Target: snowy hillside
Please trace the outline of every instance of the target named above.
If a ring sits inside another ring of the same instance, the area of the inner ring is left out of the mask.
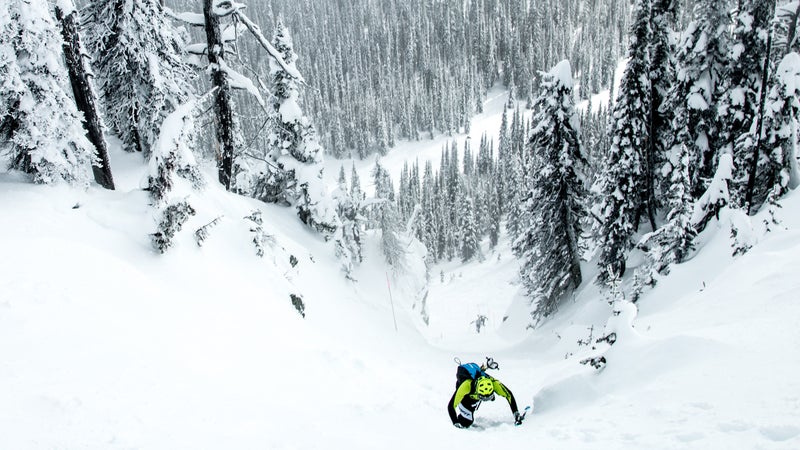
[[[89,449],[597,449],[800,449],[800,192],[800,21],[800,1],[767,2],[574,0],[296,2],[204,0],[8,0],[0,15],[0,450]],[[493,378],[466,376],[460,363],[484,362]]]
[[[0,174],[0,249],[0,428],[0,448],[174,449],[451,448],[800,448],[800,369],[798,320],[800,316],[800,197],[795,193],[783,201],[784,229],[774,230],[747,254],[732,259],[726,226],[712,224],[702,236],[703,249],[697,257],[678,267],[640,300],[638,316],[630,308],[614,319],[619,341],[610,349],[577,344],[601,336],[613,309],[590,283],[546,325],[534,331],[525,330],[526,303],[514,282],[516,266],[505,239],[484,263],[453,263],[432,267],[425,306],[430,323],[422,322],[418,296],[424,276],[417,263],[406,277],[395,277],[383,266],[374,236],[366,246],[366,262],[353,283],[343,280],[330,244],[300,227],[292,211],[232,195],[213,184],[192,200],[198,210],[169,254],[155,255],[143,230],[156,227],[146,195],[138,188],[145,169],[136,155],[112,153],[118,191],[29,185],[11,174]],[[452,428],[445,410],[455,379],[453,357],[480,360],[488,354],[501,362],[495,375],[513,390],[521,406],[534,403],[534,412],[522,427],[514,427],[508,407],[501,401],[482,405],[474,430]],[[264,231],[275,238],[264,259],[255,256],[250,222],[242,219],[256,209],[263,210]],[[495,129],[499,119],[489,106],[506,98],[498,92],[472,127],[474,133]],[[191,231],[222,215],[202,247],[196,245]],[[608,364],[600,373],[578,361],[603,352]],[[303,295],[305,319],[294,309],[289,294]],[[395,172],[402,163],[391,154],[384,163]],[[434,159],[441,143],[432,142],[425,153]],[[480,314],[488,319],[479,334],[474,322]]]

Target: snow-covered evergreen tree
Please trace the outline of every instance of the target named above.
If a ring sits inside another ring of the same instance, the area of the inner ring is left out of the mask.
[[[655,274],[668,274],[670,265],[683,262],[694,248],[694,239],[697,235],[693,219],[693,201],[690,190],[689,163],[689,153],[685,146],[681,145],[676,165],[671,172],[672,177],[668,197],[668,211],[665,224],[657,230],[646,235],[641,239],[639,245],[646,253],[646,260],[644,265],[641,269],[637,269],[635,278],[639,284],[634,289],[634,297],[638,297],[644,285],[655,285]]]
[[[800,3],[792,1],[790,2],[781,2],[777,6],[775,13],[776,20],[774,24],[775,28],[773,41],[774,49],[778,58],[782,58],[791,52],[800,53],[800,41],[798,33],[800,30]]]
[[[195,144],[197,135],[196,120],[199,111],[209,98],[208,95],[201,99],[194,99],[180,106],[166,118],[163,124],[162,131],[153,145],[149,160],[149,171],[146,190],[149,191],[153,205],[157,207],[170,202],[170,197],[184,198],[192,190],[204,186],[204,180],[197,166],[192,150]],[[173,193],[177,183],[184,183],[178,179],[188,180],[188,185],[180,188],[177,193]]]
[[[354,164],[351,171],[350,186],[350,196],[354,202],[361,204],[365,201],[365,195],[361,188],[360,177],[359,177]]]
[[[432,260],[436,260],[436,239],[437,235],[436,220],[436,206],[434,189],[435,181],[431,162],[427,161],[425,167],[422,183],[421,194],[421,202],[422,212],[421,225],[418,229],[418,237],[428,250],[428,257]]]
[[[489,233],[488,231],[490,248],[495,248],[499,241],[501,229],[502,214],[499,201],[500,193],[496,183],[490,183],[487,201],[488,203],[489,229]]]
[[[343,166],[341,165],[337,189],[333,192],[332,197],[336,202],[340,225],[334,233],[333,237],[336,254],[342,264],[342,268],[347,278],[352,279],[354,269],[362,262],[361,232],[364,219],[360,212],[362,207],[361,202],[360,187],[352,190],[348,189],[347,181]],[[354,184],[359,182],[353,166]]]
[[[506,229],[510,237],[514,240],[518,237],[520,232],[525,226],[523,219],[527,191],[524,189],[528,180],[523,161],[521,156],[512,153],[509,157],[507,165],[509,172],[503,177],[507,180],[509,192],[511,196],[506,199],[507,206],[506,225]]]
[[[463,262],[466,262],[476,258],[482,259],[480,244],[480,237],[478,229],[475,207],[473,200],[468,193],[464,193],[460,198],[460,202],[458,218],[458,226],[460,237],[459,253]]]
[[[511,165],[511,147],[509,137],[508,126],[507,111],[504,107],[498,139],[498,156],[497,169],[495,173],[496,179],[496,183],[498,187],[500,195],[498,199],[501,212],[506,214],[508,205],[506,199],[510,197],[510,188],[512,184],[510,179],[508,178]]]
[[[333,232],[337,225],[335,211],[323,180],[323,150],[317,138],[316,130],[308,117],[303,114],[300,105],[300,82],[295,75],[296,71],[295,65],[297,57],[293,50],[293,44],[287,28],[279,21],[276,27],[272,44],[282,57],[283,65],[274,59],[270,59],[272,105],[275,115],[273,127],[270,134],[271,149],[269,157],[277,168],[277,174],[274,166],[270,168],[274,172],[266,174],[265,190],[276,194],[276,198],[284,198],[297,209],[298,215],[303,222],[321,232]]]
[[[0,9],[0,161],[9,168],[30,174],[35,183],[51,183],[61,179],[78,184],[88,183],[94,149],[86,137],[79,113],[67,89],[68,81],[63,61],[61,36],[45,0],[12,0]]]
[[[732,203],[730,191],[734,172],[733,159],[730,153],[723,153],[719,158],[718,165],[714,176],[708,187],[701,197],[695,202],[691,222],[692,226],[698,230],[703,229],[708,221],[719,216],[720,211]]]
[[[164,119],[161,133],[151,148],[147,186],[153,207],[162,215],[156,230],[151,236],[153,245],[159,252],[164,253],[173,245],[176,234],[195,211],[187,199],[191,192],[202,187],[204,182],[192,152],[197,134],[195,119],[204,103],[210,96],[200,99],[192,100],[180,106]]]
[[[196,214],[196,210],[185,200],[181,200],[175,203],[167,205],[161,212],[161,218],[157,226],[157,231],[150,235],[152,244],[156,250],[163,254],[171,247],[173,246],[175,237],[190,217]]]
[[[659,186],[667,185],[666,190],[669,190],[669,179],[668,172],[664,170],[668,152],[672,140],[671,115],[672,110],[667,106],[667,96],[675,80],[674,53],[672,38],[677,17],[678,0],[653,0],[651,6],[648,56],[650,92],[650,112],[648,122],[649,139],[646,155],[648,171],[646,176],[648,205],[648,214],[656,215],[656,211],[667,201],[668,194],[662,192]]]
[[[183,59],[185,43],[165,13],[161,2],[157,0],[93,0],[87,4],[83,12],[86,23],[86,44],[93,57],[97,83],[105,107],[107,124],[121,139],[126,150],[143,152],[147,157],[157,137],[164,118],[187,100],[193,89],[190,82],[194,76],[193,70]]]
[[[394,198],[394,190],[391,178],[381,163],[377,160],[372,172],[376,201],[374,205],[376,216],[377,225],[381,232],[381,247],[386,263],[396,270],[401,271],[405,269],[405,251],[402,241],[403,228]]]
[[[798,121],[800,117],[800,55],[791,52],[782,58],[774,73],[774,82],[767,97],[764,126],[766,153],[764,157],[765,162],[756,175],[756,199],[763,197],[774,202],[787,193],[790,188],[795,188],[800,182],[797,178],[798,173],[797,169]]]
[[[594,215],[599,219],[592,231],[600,252],[598,263],[600,270],[598,282],[605,283],[612,275],[610,269],[620,276],[625,270],[627,253],[632,247],[631,237],[637,231],[642,215],[646,213],[645,196],[647,192],[645,177],[649,168],[642,153],[648,144],[648,132],[646,122],[650,112],[650,88],[647,76],[649,69],[647,51],[648,43],[650,0],[638,0],[632,29],[628,63],[622,78],[618,95],[613,111],[613,123],[611,127],[611,146],[605,156],[603,169],[593,188],[598,197]]]
[[[717,119],[717,107],[719,100],[719,91],[727,75],[729,44],[727,34],[729,23],[729,5],[727,0],[703,0],[696,2],[694,12],[695,20],[690,23],[682,35],[677,57],[678,63],[678,76],[673,97],[676,109],[681,108],[686,116],[684,126],[674,129],[678,132],[688,131],[679,135],[676,145],[685,145],[689,152],[692,193],[696,198],[704,191],[715,170],[717,163],[719,145],[716,138],[719,132],[719,125]]]
[[[535,324],[553,313],[564,296],[579,286],[582,281],[578,243],[581,221],[585,213],[586,190],[583,183],[581,171],[586,162],[580,143],[579,119],[574,107],[571,67],[568,61],[562,61],[548,73],[542,75],[539,94],[534,103],[533,127],[526,150],[530,155],[530,184],[526,184],[527,191],[520,223],[524,225],[513,245],[515,255],[521,260],[520,277],[534,305],[531,315]]]
[[[729,70],[723,86],[718,109],[720,120],[720,150],[733,155],[733,178],[731,188],[732,204],[739,207],[745,206],[749,173],[751,167],[758,138],[759,109],[762,102],[760,94],[764,84],[764,68],[770,70],[770,63],[767,58],[769,33],[772,16],[771,8],[772,0],[756,0],[745,2],[739,2],[734,14],[733,29],[729,54]]]

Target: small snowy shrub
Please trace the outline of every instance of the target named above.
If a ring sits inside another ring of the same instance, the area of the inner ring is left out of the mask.
[[[298,312],[304,319],[305,317],[305,306],[301,296],[296,295],[294,294],[290,294],[290,297],[292,304]]]
[[[190,216],[195,215],[196,210],[184,200],[178,203],[170,205],[164,209],[162,219],[158,226],[157,231],[151,235],[152,242],[155,248],[162,254],[174,244],[174,237],[181,229],[184,223],[188,221]]]

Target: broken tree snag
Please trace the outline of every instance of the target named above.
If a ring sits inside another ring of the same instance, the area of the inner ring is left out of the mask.
[[[211,70],[211,79],[213,87],[216,88],[216,98],[214,104],[216,123],[216,135],[218,176],[219,182],[229,191],[231,187],[232,168],[235,148],[235,126],[231,96],[231,90],[227,75],[223,68],[224,43],[220,27],[219,15],[215,14],[215,4],[220,0],[204,0],[204,6],[203,10],[205,21],[205,28],[207,40],[207,52]]]

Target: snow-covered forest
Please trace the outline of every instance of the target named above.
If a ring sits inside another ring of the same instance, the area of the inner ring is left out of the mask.
[[[13,0],[0,11],[0,243],[0,384],[13,389],[0,393],[0,448],[401,448],[541,442],[545,448],[709,448],[797,448],[800,442],[797,371],[798,272],[800,75],[800,2],[784,0],[360,0],[345,2],[266,0]],[[455,379],[454,356],[481,362],[488,353],[510,369],[496,373],[533,412],[520,429],[499,404],[485,406],[468,432],[451,428],[444,407]]]
[[[630,7],[629,2],[621,0],[545,2],[509,1],[377,1],[331,2],[264,0],[253,3],[247,13],[257,22],[271,28],[280,19],[291,30],[303,75],[313,89],[307,90],[304,104],[321,132],[321,139],[328,153],[338,157],[354,154],[361,158],[377,153],[385,155],[398,139],[423,139],[439,133],[452,134],[469,128],[470,118],[481,110],[487,91],[498,82],[509,88],[516,97],[530,104],[536,92],[540,71],[568,57],[582,80],[579,94],[585,97],[610,86],[618,59],[624,54]],[[253,65],[265,64],[254,45],[243,44],[239,49]],[[177,0],[173,7],[182,11],[194,8],[197,2]],[[262,121],[249,117],[242,122],[245,129],[252,130],[261,126]]]

